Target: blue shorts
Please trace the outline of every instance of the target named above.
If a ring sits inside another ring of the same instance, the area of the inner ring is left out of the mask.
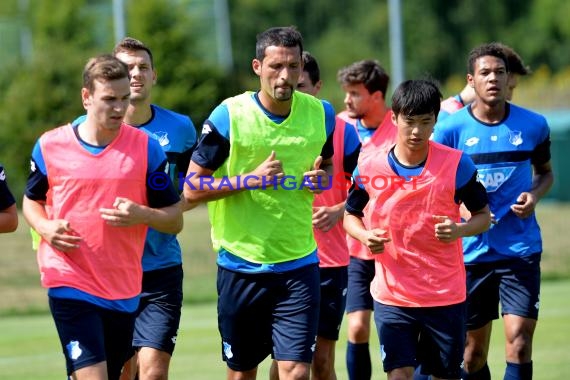
[[[348,279],[347,278],[347,266],[339,267],[320,268],[320,282],[321,296],[318,332],[318,336],[335,341],[339,339],[339,333],[345,311]]]
[[[537,254],[521,258],[514,258],[490,263],[470,264],[466,266],[468,296],[467,301],[467,330],[474,330],[482,327],[491,321],[499,318],[498,307],[500,301],[501,315],[510,314],[532,319],[538,320],[540,288],[540,266],[541,254]]]
[[[172,354],[175,347],[180,320],[183,297],[183,273],[182,264],[143,273],[143,281],[141,297],[136,319],[132,345],[136,349],[143,347],[150,347]]]
[[[438,307],[400,307],[385,305],[374,301],[374,317],[381,345],[381,357],[385,372],[404,367],[416,367],[421,364],[423,372],[442,378],[460,378],[465,341],[465,303]]]
[[[375,260],[365,260],[351,256],[348,268],[348,287],[346,307],[346,312],[349,313],[354,311],[369,310],[373,310],[374,305],[370,290],[370,286],[375,274]]]
[[[134,324],[134,313],[127,313],[110,310],[82,301],[61,298],[49,297],[49,305],[59,336],[66,362],[68,377],[77,370],[103,361],[107,362],[108,375],[109,379],[118,379],[120,375],[124,362],[128,359],[131,346]]]
[[[233,371],[246,371],[256,368],[270,353],[274,359],[311,363],[316,339],[320,300],[319,269],[317,263],[281,273],[263,273],[251,274],[236,272],[218,267],[217,285],[218,293],[218,325],[222,341],[222,358]]]

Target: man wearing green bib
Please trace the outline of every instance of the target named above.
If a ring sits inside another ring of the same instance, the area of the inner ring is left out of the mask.
[[[257,35],[256,56],[252,62],[253,71],[260,79],[260,89],[227,99],[214,110],[204,124],[201,137],[193,154],[184,186],[184,197],[187,202],[208,202],[214,248],[218,251],[218,324],[222,342],[222,353],[228,367],[227,378],[237,380],[256,379],[257,366],[270,354],[277,362],[280,379],[308,379],[316,340],[320,295],[318,260],[312,228],[312,205],[314,195],[331,186],[333,145],[332,140],[336,113],[331,105],[306,94],[294,91],[303,68],[302,57],[302,35],[294,27],[274,27]]]

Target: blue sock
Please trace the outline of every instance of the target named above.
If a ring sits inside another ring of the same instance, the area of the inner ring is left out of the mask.
[[[533,375],[533,365],[532,360],[531,362],[518,364],[509,362],[505,363],[507,364],[504,377],[504,380],[531,380]]]
[[[372,372],[372,367],[368,343],[363,343],[355,344],[347,341],[346,356],[346,363],[349,380],[370,380]]]
[[[431,380],[431,376],[429,375],[427,375],[421,374],[421,365],[418,365],[415,369],[414,373],[413,380]]]
[[[485,363],[485,365],[478,371],[474,373],[467,373],[463,368],[462,371],[461,376],[462,380],[491,380],[491,377],[489,368],[487,363]]]

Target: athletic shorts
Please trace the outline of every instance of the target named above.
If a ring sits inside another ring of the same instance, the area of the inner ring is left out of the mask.
[[[293,361],[311,363],[315,347],[319,312],[320,293],[319,280],[319,269],[317,263],[281,273],[263,273],[251,274],[236,272],[218,267],[217,285],[218,293],[218,325],[222,341],[222,357],[230,369],[237,371],[246,371],[256,368],[268,355],[277,360]]]
[[[320,313],[318,331],[318,336],[331,340],[337,341],[339,338],[339,333],[345,311],[348,279],[347,266],[337,267],[320,268],[320,286],[321,292]]]
[[[400,307],[385,305],[374,301],[374,318],[381,344],[380,348],[384,371],[388,372],[398,368],[422,366],[422,372],[428,373],[441,378],[460,378],[465,342],[465,303],[438,307]]]
[[[348,268],[348,288],[346,306],[346,311],[347,313],[364,310],[373,310],[374,305],[370,290],[370,286],[375,274],[375,260],[365,260],[351,256]]]
[[[141,297],[136,319],[132,345],[135,350],[143,347],[149,347],[163,351],[172,355],[175,347],[180,320],[183,297],[183,273],[182,264],[143,273],[143,281]]]
[[[107,362],[108,375],[109,379],[118,379],[124,363],[128,358],[131,347],[135,314],[115,311],[103,308],[83,301],[61,298],[49,297],[49,305],[59,336],[66,362],[68,376],[79,369],[105,361]]]
[[[482,327],[491,321],[499,318],[498,307],[500,301],[501,315],[510,314],[532,319],[538,319],[540,290],[540,253],[529,256],[518,258],[513,258],[490,263],[472,264],[466,265],[468,299],[467,297],[467,330],[474,330]]]

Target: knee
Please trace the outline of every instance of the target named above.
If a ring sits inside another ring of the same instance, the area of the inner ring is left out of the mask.
[[[309,364],[301,362],[294,362],[290,361],[286,362],[278,362],[279,374],[285,373],[287,379],[296,380],[309,380],[310,376],[310,368]]]
[[[512,362],[519,363],[530,361],[532,352],[532,336],[525,334],[519,334],[512,338],[507,340],[507,360]]]
[[[312,367],[312,379],[315,380],[322,380],[320,379],[326,380],[330,379],[334,370],[334,360],[327,355],[322,354],[320,355],[316,352],[313,360]]]
[[[370,325],[369,321],[367,321],[361,318],[353,318],[349,320],[348,326],[349,332],[349,337],[353,337],[355,343],[361,343],[368,342],[369,337],[370,333]]]
[[[161,365],[156,363],[151,364],[149,363],[142,363],[139,366],[139,376],[138,378],[150,380],[168,380],[168,366]]]
[[[473,373],[479,371],[485,364],[487,360],[487,352],[484,347],[476,345],[469,345],[465,347],[464,356],[464,368],[467,373]]]

